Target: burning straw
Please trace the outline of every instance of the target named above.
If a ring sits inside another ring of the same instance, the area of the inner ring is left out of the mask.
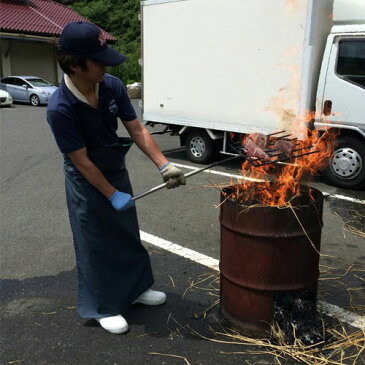
[[[256,164],[250,159],[244,162],[241,168],[241,174],[246,178],[250,178],[251,180],[237,185],[236,191],[232,193],[231,198],[237,201],[237,203],[246,202],[251,202],[265,206],[277,206],[281,207],[286,206],[290,199],[301,194],[301,186],[300,182],[308,178],[308,176],[317,175],[319,170],[327,166],[333,151],[334,141],[337,134],[329,131],[323,133],[307,130],[307,139],[303,140],[293,139],[289,140],[281,138],[279,142],[290,143],[292,151],[299,150],[306,150],[319,152],[314,154],[308,154],[297,158],[293,161],[285,164],[270,163]],[[245,136],[241,144],[247,147],[247,141],[256,140],[266,138],[264,142],[269,151],[274,151],[278,142],[274,137],[269,137],[259,134]],[[295,153],[288,152],[288,156],[295,157]],[[256,179],[263,179],[263,182],[257,183]],[[276,161],[274,157],[273,162]]]

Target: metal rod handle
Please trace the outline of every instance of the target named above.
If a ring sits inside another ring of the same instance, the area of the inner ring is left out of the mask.
[[[245,157],[241,155],[235,155],[221,161],[218,161],[211,164],[202,168],[195,170],[186,174],[185,173],[185,178],[188,178],[201,172],[205,170],[213,167],[240,157]],[[148,190],[133,197],[131,199],[135,201],[141,198],[153,193],[166,187],[168,183],[163,183]]]

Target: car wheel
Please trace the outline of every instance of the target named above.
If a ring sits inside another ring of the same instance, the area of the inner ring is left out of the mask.
[[[40,101],[38,96],[34,94],[33,93],[30,97],[30,102],[32,106],[38,106],[40,105]]]
[[[197,163],[202,163],[200,164],[206,163],[212,159],[215,155],[216,150],[215,147],[214,142],[209,136],[205,130],[197,129],[193,129],[188,133],[185,144],[186,150],[187,155],[190,161]]]
[[[365,143],[359,139],[351,136],[347,137],[346,136],[337,138],[337,144],[331,159],[331,163],[326,169],[322,171],[322,176],[324,177],[325,181],[332,185],[343,188],[356,189],[361,189],[365,187]]]

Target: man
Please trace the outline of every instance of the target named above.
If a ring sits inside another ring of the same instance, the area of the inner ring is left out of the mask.
[[[133,141],[153,162],[159,169],[168,188],[173,188],[186,183],[182,171],[173,166],[161,153],[152,137],[137,118],[121,80],[105,73],[105,66],[112,66],[122,63],[126,57],[107,45],[104,36],[97,27],[87,22],[73,22],[65,26],[60,38],[58,53],[58,61],[65,74],[61,85],[50,99],[47,110],[47,119],[59,148],[64,157],[65,186],[67,202],[75,249],[78,273],[78,297],[77,308],[81,318],[95,318],[106,331],[116,334],[125,333],[128,329],[128,324],[121,314],[132,303],[151,305],[163,304],[166,300],[166,294],[151,289],[153,278],[149,256],[146,250],[141,244],[135,206],[132,197],[132,191],[124,160],[124,156]],[[117,116],[121,119],[131,138],[117,138]]]

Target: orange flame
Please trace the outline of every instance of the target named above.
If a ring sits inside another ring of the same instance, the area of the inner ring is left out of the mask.
[[[249,161],[243,162],[241,173],[246,176],[248,175],[252,178],[262,180],[263,176],[266,181],[258,183],[253,181],[247,181],[239,187],[241,194],[245,201],[258,202],[265,206],[282,206],[287,205],[288,201],[294,196],[300,194],[301,187],[300,182],[306,176],[316,175],[322,169],[328,165],[333,151],[335,137],[338,133],[331,131],[326,131],[322,134],[318,131],[311,131],[306,129],[307,137],[303,140],[293,140],[294,148],[303,150],[293,152],[293,156],[312,151],[318,151],[318,153],[309,154],[295,159],[291,162],[283,164],[272,164],[255,167],[251,165]],[[272,136],[269,141],[274,142],[274,138]],[[272,161],[276,158],[272,156]],[[308,146],[312,146],[309,150]]]
[[[235,186],[236,190],[234,194],[235,200],[256,203],[266,206],[285,206],[292,197],[300,194],[301,186],[305,179],[309,179],[313,175],[317,175],[319,171],[329,165],[338,131],[328,130],[324,132],[310,131],[307,126],[315,117],[315,112],[308,111],[303,114],[297,110],[300,101],[301,79],[300,70],[290,61],[298,55],[299,48],[292,47],[283,53],[283,59],[288,62],[278,65],[284,72],[289,73],[289,81],[278,90],[277,94],[271,98],[265,110],[274,114],[277,120],[277,130],[287,130],[299,139],[290,141],[294,144],[293,156],[304,153],[314,151],[319,152],[292,159],[283,164],[272,164],[255,167],[247,161],[241,166],[241,173],[250,179],[239,185]],[[297,0],[286,0],[286,8],[294,10],[301,5]],[[274,144],[277,136],[271,136],[267,145],[273,144],[269,149],[275,149]],[[256,142],[253,134],[249,138]],[[245,138],[241,143],[245,145]],[[275,161],[275,156],[270,159]]]

